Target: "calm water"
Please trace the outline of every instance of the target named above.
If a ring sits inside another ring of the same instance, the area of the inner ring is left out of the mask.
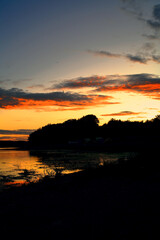
[[[102,165],[106,162],[111,161],[115,161],[122,157],[127,158],[128,153],[101,153],[69,151],[59,151],[61,150],[55,151],[24,151],[13,149],[9,149],[0,148],[0,182],[1,186],[13,184],[20,184],[31,181],[37,180],[42,177],[49,174],[54,177],[56,173],[60,171],[63,174],[67,174],[81,170],[90,167],[96,167]]]

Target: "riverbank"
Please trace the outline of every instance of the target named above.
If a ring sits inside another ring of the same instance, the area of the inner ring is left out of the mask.
[[[2,222],[1,227],[1,233],[5,234],[12,233],[12,235],[30,236],[34,235],[38,237],[43,236],[48,237],[52,237],[56,239],[81,239],[85,237],[87,239],[133,239],[140,237],[143,239],[154,239],[153,235],[159,230],[160,198],[160,171],[158,167],[149,167],[149,165],[134,161],[134,165],[132,160],[128,163],[121,159],[118,164],[110,164],[106,166],[95,169],[91,169],[53,179],[46,177],[39,182],[16,188],[14,187],[1,193],[0,202],[0,209]]]

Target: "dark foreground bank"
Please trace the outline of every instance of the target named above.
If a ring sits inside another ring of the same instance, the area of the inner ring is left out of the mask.
[[[96,169],[92,169],[77,173],[52,179],[46,178],[37,183],[24,186],[3,191],[0,196],[1,230],[1,234],[23,237],[42,237],[56,239],[124,239],[128,240],[140,238],[143,239],[158,239],[159,235],[160,197],[160,172],[158,156],[152,153],[152,155],[138,156],[126,162],[121,158],[117,164],[112,164]]]

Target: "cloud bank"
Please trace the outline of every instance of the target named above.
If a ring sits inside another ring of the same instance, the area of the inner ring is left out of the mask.
[[[143,112],[139,112],[125,111],[120,111],[122,112],[107,114],[103,114],[100,116],[114,116],[112,117],[117,116],[127,116],[134,115],[145,114]]]
[[[97,91],[107,92],[112,91],[121,91],[134,92],[138,93],[151,97],[155,99],[160,100],[160,77],[152,74],[135,74],[133,75],[129,75],[121,76],[121,78],[119,80],[118,84],[113,84],[108,86],[106,85],[97,88]]]
[[[36,129],[25,129],[11,130],[4,130],[0,129],[0,134],[3,135],[28,135]]]
[[[73,110],[78,108],[82,108],[101,105],[106,104],[114,104],[114,102],[111,102],[112,98],[111,96],[102,95],[98,94],[92,94],[88,95],[75,93],[58,91],[59,92],[37,93],[25,92],[21,89],[15,88],[5,90],[7,89],[0,88],[0,108],[7,109],[13,109],[17,108],[24,109],[43,109],[43,107],[56,107],[56,109],[63,110]],[[50,108],[50,111],[55,109]]]
[[[160,100],[160,76],[152,74],[143,73],[143,74],[121,75],[111,75],[101,76],[81,77],[76,79],[66,80],[61,83],[56,85],[52,85],[50,89],[73,89],[90,88],[95,92],[108,92],[106,93],[112,92],[123,91],[140,93],[153,98]]]
[[[136,93],[144,95],[149,97],[153,99],[160,100],[160,76],[153,74],[142,73],[142,74],[123,75],[119,75],[91,76],[65,80],[58,84],[51,85],[47,92],[43,92],[37,93],[21,90],[23,89],[15,88],[8,89],[0,88],[0,109],[33,109],[37,111],[60,111],[73,110],[78,111],[86,108],[102,106],[109,104],[120,104],[114,98],[114,93],[118,92]],[[79,92],[83,92],[83,94],[77,93],[77,89]]]
[[[36,130],[34,129],[22,129],[12,130],[8,130],[0,129],[0,140],[3,141],[26,141],[28,138],[29,134],[33,132],[34,131]]]
[[[134,54],[120,54],[114,53],[107,51],[98,50],[96,51],[88,50],[87,52],[94,55],[95,56],[105,57],[112,58],[125,58],[125,59],[130,61],[136,63],[146,64],[151,61],[159,64],[160,62],[160,55],[158,54],[154,54],[155,50],[147,49],[149,50],[141,49],[143,50],[138,53]],[[148,42],[147,44],[149,44]]]

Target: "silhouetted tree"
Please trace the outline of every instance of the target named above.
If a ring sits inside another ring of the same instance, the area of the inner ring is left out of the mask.
[[[97,137],[101,137],[105,139],[110,138],[114,141],[119,141],[119,145],[122,140],[128,144],[133,142],[133,146],[136,142],[140,142],[144,145],[147,142],[153,145],[159,139],[160,131],[160,115],[158,115],[153,119],[149,121],[144,122],[134,121],[124,121],[112,119],[106,124],[99,126],[99,122],[98,118],[94,115],[87,115],[77,120],[75,119],[71,119],[59,124],[50,124],[43,127],[30,134],[29,139],[29,144],[32,146],[46,146],[48,147],[57,146],[57,144],[67,144],[71,141],[75,141],[82,142],[87,138],[94,142]]]
[[[70,141],[78,140],[82,140],[87,137],[95,137],[97,133],[98,125],[99,121],[97,117],[93,115],[88,115],[76,120],[77,119],[72,119],[68,120],[63,123],[59,124],[50,124],[41,128],[34,132],[30,134],[29,139],[29,141],[30,145],[34,145],[36,146],[43,145],[43,146],[47,145],[47,146],[55,144],[67,144],[69,140]]]

